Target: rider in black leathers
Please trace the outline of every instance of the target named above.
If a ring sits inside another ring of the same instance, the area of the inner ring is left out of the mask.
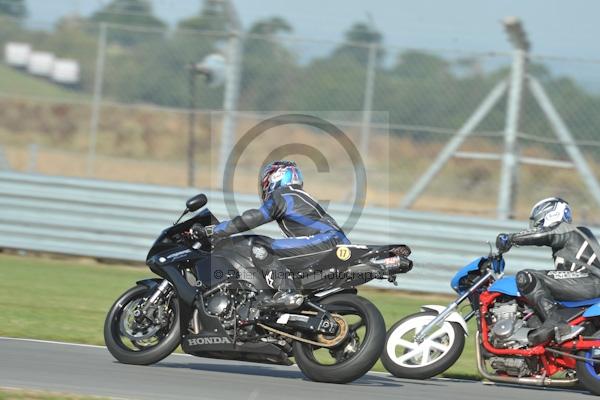
[[[519,292],[527,299],[543,322],[542,326],[529,334],[529,342],[534,345],[549,340],[554,332],[556,340],[560,343],[575,337],[582,331],[582,327],[571,327],[559,314],[560,307],[557,301],[576,301],[600,297],[600,244],[588,228],[571,225],[572,220],[570,206],[561,198],[548,198],[539,202],[533,207],[530,217],[530,224],[532,229],[512,234],[499,234],[497,240],[497,248],[504,252],[509,250],[512,245],[521,246],[547,246],[552,248],[555,270],[544,271],[527,269],[518,272],[516,278]]]
[[[275,161],[265,167],[261,176],[260,183],[261,196],[263,203],[259,209],[250,209],[229,221],[225,221],[213,227],[208,235],[215,239],[222,239],[234,234],[246,231],[275,220],[288,238],[282,239],[273,239],[261,238],[254,241],[251,248],[252,260],[263,272],[268,285],[278,291],[272,298],[263,300],[261,306],[271,308],[293,309],[302,304],[303,296],[297,292],[289,270],[281,262],[306,265],[316,262],[338,244],[349,244],[350,242],[336,222],[314,199],[303,190],[303,180],[300,170],[293,161]]]

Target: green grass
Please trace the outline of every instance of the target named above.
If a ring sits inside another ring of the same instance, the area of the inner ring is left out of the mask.
[[[53,97],[74,100],[84,98],[83,94],[66,89],[43,78],[30,75],[28,73],[0,64],[0,92],[25,96],[48,97]]]
[[[8,389],[0,388],[0,400],[93,400],[91,399],[98,400],[102,398],[93,396],[82,396],[69,394],[48,392],[44,391],[38,391],[15,389]]]
[[[101,264],[84,260],[63,259],[59,260],[36,257],[21,257],[13,255],[0,255],[0,314],[2,318],[0,325],[0,336],[7,336],[65,341],[93,344],[103,344],[102,331],[104,318],[108,309],[119,295],[141,278],[152,276],[151,272],[144,268],[140,268]],[[450,300],[447,296],[417,295],[398,292],[367,289],[361,289],[360,294],[372,300],[381,311],[388,327],[404,316],[419,311],[419,306],[426,304],[447,304]],[[464,353],[455,366],[444,374],[450,377],[476,377],[473,340],[470,336]],[[383,366],[379,362],[375,369],[383,372]]]
[[[0,314],[2,318],[0,325],[0,335],[31,338],[49,339],[94,344],[103,344],[102,333],[103,321],[107,311],[119,294],[134,284],[135,280],[152,274],[143,268],[123,267],[82,262],[50,260],[39,258],[1,255],[0,260]]]

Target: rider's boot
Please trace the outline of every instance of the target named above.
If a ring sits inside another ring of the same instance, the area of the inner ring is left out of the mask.
[[[265,277],[268,285],[277,291],[272,297],[263,299],[258,305],[259,308],[269,308],[279,310],[293,310],[299,307],[304,302],[304,296],[297,291],[290,271],[286,268],[275,258],[274,258],[268,268]]]
[[[284,310],[289,311],[296,309],[302,304],[304,299],[303,295],[294,290],[286,291],[280,290],[274,294],[272,298],[266,298],[262,300],[258,305],[259,308],[264,309]]]
[[[277,256],[273,254],[272,250],[263,243],[257,241],[252,243],[251,249],[251,253],[254,264],[262,270],[267,284],[271,288],[278,291],[270,298],[265,298],[260,301],[257,306],[263,309],[290,310],[298,308],[303,302],[304,298],[297,290],[294,283],[292,274],[286,267],[282,265]]]
[[[557,343],[562,343],[578,336],[585,328],[581,326],[571,326],[560,316],[559,311],[560,307],[554,303],[553,305],[539,310],[540,317],[545,318],[542,326],[532,331],[528,334],[528,338],[531,345],[537,345],[545,342],[553,338],[555,339]]]

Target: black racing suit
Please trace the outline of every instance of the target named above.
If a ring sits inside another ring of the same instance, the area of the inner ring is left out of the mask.
[[[300,264],[307,265],[317,261],[332,248],[339,244],[349,244],[350,242],[335,220],[325,212],[318,202],[296,185],[280,187],[273,192],[267,201],[258,209],[251,209],[229,221],[224,221],[214,227],[212,235],[216,238],[222,238],[252,229],[269,222],[276,221],[288,238],[282,239],[267,239],[253,244],[252,253],[255,264],[262,269],[269,286],[279,290],[291,290],[295,289],[288,270],[282,266],[280,260],[287,264]]]
[[[600,297],[600,245],[590,230],[585,227],[577,227],[564,222],[553,227],[539,228],[508,235],[508,244],[520,246],[547,246],[552,248],[555,270],[542,271],[529,269],[518,272],[516,278],[519,291],[530,303],[543,321],[546,321],[557,308],[556,301],[577,301]]]

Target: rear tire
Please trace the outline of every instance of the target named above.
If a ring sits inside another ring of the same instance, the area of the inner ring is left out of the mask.
[[[112,355],[121,363],[139,365],[146,365],[153,364],[163,359],[172,353],[176,349],[180,342],[180,333],[178,304],[176,300],[172,302],[172,306],[174,313],[174,320],[168,332],[160,341],[158,344],[146,348],[133,345],[134,349],[126,346],[121,337],[120,324],[121,315],[128,304],[138,299],[149,296],[153,292],[148,287],[139,285],[128,290],[119,297],[110,309],[107,315],[104,326],[104,337],[107,348]]]
[[[415,379],[423,380],[441,374],[451,367],[458,359],[464,350],[465,338],[464,332],[460,324],[446,321],[441,327],[431,333],[421,345],[416,344],[408,339],[403,339],[403,335],[416,329],[420,330],[438,315],[435,311],[424,311],[407,316],[393,325],[387,333],[385,346],[381,356],[382,362],[387,371],[400,378]],[[427,339],[439,332],[443,332],[442,340],[448,339],[448,343],[441,343],[426,347],[421,347],[422,350],[419,354],[419,347],[432,342]],[[432,352],[437,357],[431,363],[415,364],[410,362],[414,360],[423,362],[423,357],[431,357]],[[397,356],[396,352],[398,345],[406,349],[402,355]],[[403,361],[402,357],[414,351],[414,357]],[[406,346],[415,346],[413,351]],[[446,346],[447,350],[440,350]]]
[[[293,351],[297,365],[306,377],[314,381],[341,384],[351,382],[361,377],[371,369],[377,361],[382,350],[385,337],[385,324],[382,316],[378,309],[368,300],[353,294],[340,294],[326,298],[319,304],[327,309],[327,305],[333,305],[342,306],[354,309],[361,317],[366,331],[358,350],[348,358],[338,363],[330,365],[324,365],[316,360],[313,353],[316,347],[296,340],[293,344]],[[347,340],[338,346],[343,348],[347,344]]]
[[[600,396],[600,364],[594,364],[582,361],[576,361],[576,369],[577,377],[581,386],[595,395]],[[598,354],[594,355],[595,352],[598,353],[598,351],[591,350],[589,351],[582,351],[578,353],[578,356],[589,358],[598,358]],[[592,337],[600,337],[600,332],[596,332]]]

